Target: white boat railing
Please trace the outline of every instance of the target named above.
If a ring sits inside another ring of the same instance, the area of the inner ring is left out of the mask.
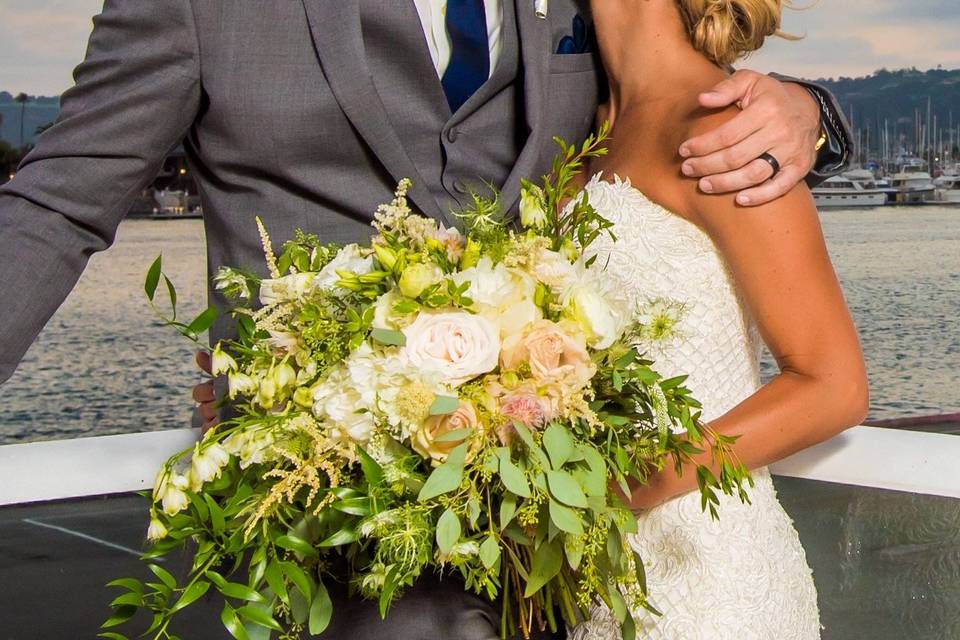
[[[190,447],[199,436],[198,430],[177,430],[0,446],[0,506],[129,492],[151,488],[160,465],[173,453]],[[771,467],[775,475],[920,494],[960,498],[960,475],[956,470],[956,461],[960,459],[960,436],[872,427],[856,427],[829,441],[804,451]]]

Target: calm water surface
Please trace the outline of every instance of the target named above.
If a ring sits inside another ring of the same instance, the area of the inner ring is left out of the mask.
[[[192,411],[190,388],[200,379],[192,359],[194,348],[153,321],[142,290],[143,276],[156,254],[163,253],[166,270],[179,288],[183,317],[192,316],[204,307],[205,252],[201,221],[127,221],[122,223],[115,247],[94,257],[75,290],[36,341],[13,378],[0,388],[0,443],[18,442],[188,427]],[[862,336],[869,366],[873,398],[872,418],[960,412],[960,209],[917,208],[827,212],[822,216],[829,246]],[[774,371],[768,361],[764,371]]]

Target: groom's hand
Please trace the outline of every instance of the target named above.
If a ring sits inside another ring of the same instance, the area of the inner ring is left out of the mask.
[[[194,387],[192,392],[193,398],[197,405],[197,411],[203,420],[202,432],[205,433],[219,422],[219,415],[213,381],[209,380]],[[197,365],[205,372],[212,375],[212,366],[211,357],[208,352],[201,351],[196,354]]]
[[[706,193],[722,193],[739,192],[737,202],[744,206],[762,205],[776,199],[793,189],[815,166],[817,155],[816,148],[821,129],[819,106],[807,90],[798,84],[780,81],[769,76],[742,69],[700,97],[700,103],[704,108],[717,109],[736,104],[741,108],[741,113],[716,130],[684,142],[679,154],[686,159],[681,168],[686,176],[700,178],[699,188]],[[772,165],[759,157],[768,152],[780,163],[781,171],[774,177]]]

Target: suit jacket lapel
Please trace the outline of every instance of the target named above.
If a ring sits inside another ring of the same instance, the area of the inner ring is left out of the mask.
[[[396,181],[406,178],[413,180],[414,185],[409,194],[414,203],[427,215],[442,219],[442,211],[404,149],[400,139],[390,123],[367,66],[361,28],[358,0],[303,0],[315,48],[325,76],[333,93],[344,112],[360,135]]]
[[[548,87],[548,66],[552,37],[549,20],[538,18],[535,13],[532,2],[528,0],[508,0],[516,14],[523,67],[524,87],[524,97],[527,125],[530,132],[524,147],[502,190],[502,200],[506,211],[510,211],[514,209],[519,199],[521,177],[535,180],[539,177],[530,175],[534,168],[549,134],[541,129]]]

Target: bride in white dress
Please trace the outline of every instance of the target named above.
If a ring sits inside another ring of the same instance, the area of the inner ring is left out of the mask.
[[[633,543],[647,563],[650,600],[664,615],[636,612],[638,637],[659,640],[814,640],[821,637],[816,592],[798,535],[778,501],[766,465],[830,437],[864,419],[868,402],[867,382],[857,335],[826,251],[816,211],[808,189],[803,185],[771,204],[753,208],[739,206],[732,195],[709,196],[696,181],[684,178],[678,149],[684,141],[735,117],[737,109],[709,113],[698,106],[698,94],[722,79],[727,63],[758,46],[779,26],[780,0],[594,0],[591,7],[612,92],[599,117],[613,124],[608,154],[590,168],[596,174],[585,188],[594,207],[613,222],[618,242],[596,242],[594,249],[628,304],[641,305],[649,298],[669,297],[686,305],[678,338],[652,354],[664,375],[690,373],[689,385],[704,407],[704,418],[717,432],[741,435],[735,451],[753,471],[752,506],[727,497],[715,522],[702,510],[692,471],[677,479],[671,468],[630,496],[640,524]],[[594,619],[572,631],[573,640],[620,638],[613,616],[599,609]],[[759,382],[759,357],[763,340],[780,364],[781,373],[764,387]],[[761,160],[752,167],[772,173],[771,165]]]

